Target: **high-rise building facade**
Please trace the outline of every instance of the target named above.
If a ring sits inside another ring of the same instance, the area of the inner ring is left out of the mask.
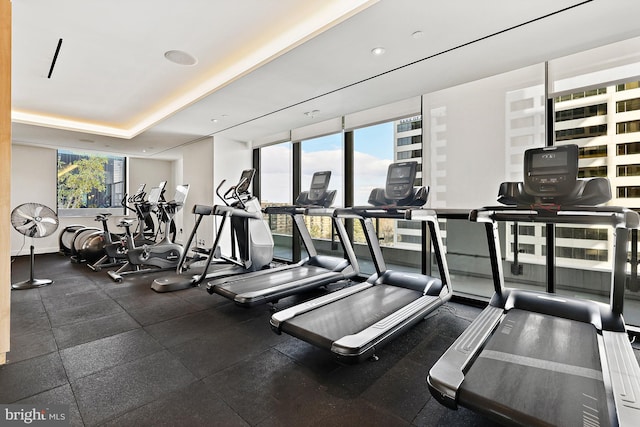
[[[640,208],[640,82],[634,82],[591,88],[562,95],[554,98],[554,130],[555,144],[576,144],[579,148],[579,177],[607,177],[611,183],[612,199],[608,204],[636,209]],[[541,89],[530,88],[525,90],[515,91],[507,95],[507,176],[514,180],[522,180],[522,153],[526,148],[544,145],[544,110]],[[612,231],[599,226],[583,227],[559,225],[556,229],[556,261],[558,266],[594,270],[605,270],[609,268],[613,241]],[[518,240],[516,249],[514,239],[516,229],[513,223],[507,237],[506,257],[512,260],[517,249],[520,262],[542,264],[546,253],[544,225],[518,224]]]
[[[422,116],[418,115],[398,120],[394,122],[394,161],[416,161],[418,164],[418,170],[414,185],[419,186],[423,185],[422,174]],[[421,223],[413,221],[395,221],[395,233],[393,233],[393,245],[398,248],[412,250],[421,250]]]

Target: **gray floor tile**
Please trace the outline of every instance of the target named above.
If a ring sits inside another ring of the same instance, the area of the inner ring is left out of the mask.
[[[116,314],[101,317],[80,322],[53,328],[53,333],[59,348],[63,349],[106,337],[141,327],[131,316],[124,312]]]
[[[38,394],[16,402],[17,403],[24,403],[50,405],[69,405],[70,425],[73,427],[85,426],[81,417],[70,385],[68,383],[64,385]]]
[[[110,297],[105,293],[98,290],[88,290],[90,291],[77,292],[52,296],[53,295],[42,297],[43,304],[48,312],[53,312],[95,303],[108,299]]]
[[[114,367],[80,379],[71,384],[81,413],[86,425],[95,425],[124,414],[129,411],[151,402],[175,390],[182,388],[195,381],[193,375],[173,357],[166,350],[140,359]]]
[[[153,303],[146,305],[141,305],[126,309],[127,311],[136,321],[142,325],[149,325],[193,313],[201,309],[189,303],[178,298],[173,298],[161,303]],[[150,290],[147,292],[154,292]]]
[[[147,333],[140,328],[123,333],[83,344],[60,351],[60,355],[70,381],[74,381],[90,374],[156,353],[163,348]]]
[[[223,396],[212,394],[208,388],[201,382],[197,382],[175,391],[153,402],[129,412],[103,425],[116,427],[123,426],[147,426],[151,427],[160,426],[184,426],[195,427],[200,426],[241,427],[251,425],[246,422],[224,402]]]
[[[47,354],[58,350],[53,333],[49,330],[43,330],[45,331],[28,334],[20,334],[12,336],[10,342],[11,349],[7,356],[8,363],[12,363]]]
[[[269,348],[277,344],[282,338],[272,333],[269,329],[268,325],[258,319],[246,323],[223,329],[216,334],[203,338],[197,338],[168,349],[197,377],[202,378],[235,364],[245,361],[262,353]]]
[[[124,313],[124,310],[116,302],[110,299],[106,299],[97,302],[85,305],[63,309],[51,312],[48,312],[52,327],[59,327],[65,325],[82,322],[89,320],[100,318],[105,316]]]
[[[57,352],[53,352],[46,355],[28,359],[15,363],[11,363],[0,367],[0,402],[5,403],[11,403],[69,383],[68,382],[60,357]]]

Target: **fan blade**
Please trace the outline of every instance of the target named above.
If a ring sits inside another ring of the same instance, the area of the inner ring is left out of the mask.
[[[23,225],[16,226],[14,227],[18,230],[24,230],[28,229],[32,227],[36,224],[35,221],[28,221],[23,224]]]
[[[37,206],[34,211],[34,217],[39,217],[44,207],[45,206]]]
[[[41,217],[41,222],[46,223],[56,224],[57,222],[54,218],[46,217],[42,218]]]
[[[46,235],[47,233],[47,229],[45,225],[41,223],[36,223],[38,232],[37,231],[37,236],[33,236],[36,237],[41,237]]]
[[[34,219],[34,217],[29,215],[21,210],[18,210],[16,211],[17,215],[18,215],[23,218],[28,219],[33,221]]]

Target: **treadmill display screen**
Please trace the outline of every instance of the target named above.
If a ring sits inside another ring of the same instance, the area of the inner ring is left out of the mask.
[[[314,174],[311,185],[314,186],[322,186],[327,180],[327,176],[323,174]]]
[[[409,166],[401,166],[399,167],[395,167],[391,169],[390,180],[391,182],[395,182],[399,183],[404,182],[409,182],[411,167]]]
[[[529,195],[544,197],[555,197],[569,194],[575,187],[578,174],[578,147],[575,145],[564,145],[552,147],[531,149],[525,152],[524,171],[524,182],[525,190]]]
[[[403,162],[399,163],[390,164],[387,176],[387,180],[385,190],[385,197],[394,200],[400,200],[410,196],[413,190],[413,182],[414,184],[417,168],[417,162]]]
[[[544,152],[535,154],[532,158],[532,167],[535,169],[539,168],[560,167],[564,167],[566,170],[567,162],[567,151],[561,151],[559,152],[552,152],[546,153]]]
[[[321,199],[325,194],[328,188],[329,183],[331,175],[331,171],[323,171],[314,173],[310,187],[309,196],[309,200],[313,201],[317,201]]]

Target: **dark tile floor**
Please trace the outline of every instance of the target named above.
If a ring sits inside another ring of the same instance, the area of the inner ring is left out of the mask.
[[[211,296],[199,288],[158,295],[149,288],[152,279],[162,274],[130,277],[120,284],[112,282],[105,272],[92,272],[86,266],[72,264],[61,255],[51,254],[36,257],[36,277],[55,279],[55,284],[44,288],[12,292],[11,352],[7,354],[8,364],[0,368],[0,403],[70,404],[73,425],[165,425],[354,426],[486,426],[492,423],[465,409],[451,411],[438,404],[429,394],[425,380],[429,368],[478,314],[480,309],[450,302],[378,353],[379,359],[354,366],[339,365],[328,353],[286,335],[278,336],[269,328],[270,306],[242,309],[219,296]],[[28,278],[28,258],[20,257],[12,264],[13,282]],[[291,298],[279,302],[277,309],[297,302]]]

